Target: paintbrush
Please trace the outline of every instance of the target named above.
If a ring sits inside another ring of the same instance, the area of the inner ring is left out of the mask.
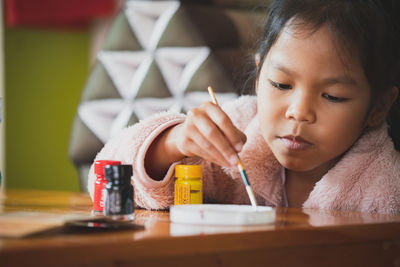
[[[251,188],[250,183],[248,179],[243,165],[238,155],[237,154],[238,160],[237,166],[238,168],[243,181],[251,203],[254,208],[257,208],[257,203],[253,192]],[[218,103],[212,88],[209,85],[208,90],[210,97],[211,95],[212,101],[215,105],[218,105]]]

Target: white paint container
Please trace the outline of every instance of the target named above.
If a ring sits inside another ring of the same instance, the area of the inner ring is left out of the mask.
[[[275,221],[275,209],[267,206],[258,206],[256,209],[250,205],[234,205],[212,204],[203,204],[199,205],[193,204],[181,205],[171,206],[170,211],[170,220],[174,223],[217,225],[253,225],[268,224]]]

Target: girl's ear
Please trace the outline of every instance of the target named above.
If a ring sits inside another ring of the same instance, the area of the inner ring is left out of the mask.
[[[371,127],[375,127],[380,125],[383,121],[384,122],[389,112],[392,105],[395,101],[397,98],[399,93],[399,89],[398,88],[394,86],[389,90],[382,95],[381,96],[375,104],[368,118],[367,122],[367,126]]]

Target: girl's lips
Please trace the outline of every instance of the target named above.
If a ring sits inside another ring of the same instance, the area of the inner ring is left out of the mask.
[[[311,143],[299,136],[294,136],[290,135],[288,136],[281,137],[278,139],[280,139],[284,146],[290,150],[303,150],[308,148],[312,146],[312,143]]]

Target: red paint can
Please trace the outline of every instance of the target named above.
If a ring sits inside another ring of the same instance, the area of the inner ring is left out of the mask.
[[[99,212],[99,214],[102,214],[104,207],[104,201],[103,192],[104,188],[107,183],[104,170],[105,166],[110,165],[120,165],[121,163],[120,161],[106,160],[97,160],[94,164],[94,172],[96,176],[95,184],[94,188],[93,207],[93,211],[95,212]]]

